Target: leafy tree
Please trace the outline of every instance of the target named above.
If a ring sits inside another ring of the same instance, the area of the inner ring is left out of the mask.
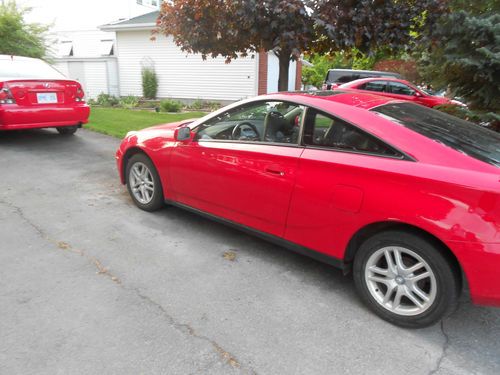
[[[342,51],[331,54],[315,54],[305,53],[303,57],[314,65],[310,67],[304,66],[302,69],[302,80],[304,84],[314,86],[317,88],[321,88],[326,76],[328,70],[339,68],[368,70],[372,69],[376,61],[384,56],[377,53],[370,56],[363,54],[355,49],[349,53]]]
[[[368,54],[381,46],[394,50],[408,48],[414,35],[430,27],[443,9],[442,4],[443,0],[270,0],[266,1],[250,0],[173,0],[163,3],[158,22],[158,32],[173,36],[175,42],[184,51],[192,53],[201,53],[204,58],[209,57],[224,56],[228,62],[237,57],[260,51],[272,51],[278,56],[280,68],[278,90],[287,90],[289,61],[298,59],[305,50],[321,53],[355,49]]]
[[[446,0],[315,0],[309,2],[314,15],[318,38],[313,46],[314,50],[322,52],[350,51],[354,48],[363,53],[372,54],[377,51],[387,54],[396,53],[410,49],[425,32],[433,27],[439,17],[446,9]]]
[[[304,58],[314,65],[310,67],[303,66],[302,71],[302,82],[306,85],[311,85],[317,88],[321,88],[328,70],[334,68],[350,68],[350,63],[344,54],[340,53],[332,55],[305,55]]]
[[[7,1],[9,2],[0,4],[0,54],[25,56],[29,57],[42,58],[47,56],[48,48],[46,43],[45,36],[48,30],[48,26],[35,23],[26,23],[24,19],[25,14],[29,12],[29,8],[18,8],[15,1]]]
[[[462,1],[456,1],[452,3],[450,13],[443,16],[438,27],[430,35],[430,42],[427,49],[420,55],[420,62],[421,72],[424,77],[438,87],[446,87],[455,95],[465,98],[472,108],[498,111],[500,107],[500,17],[498,11],[500,7],[500,1],[480,1],[476,3],[466,3]],[[453,11],[462,8],[467,10]]]
[[[500,0],[478,0],[474,1],[466,0],[449,0],[449,8],[451,12],[464,11],[472,15],[480,15],[491,14],[500,12]]]

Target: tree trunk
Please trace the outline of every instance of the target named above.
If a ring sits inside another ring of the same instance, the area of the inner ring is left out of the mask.
[[[278,54],[279,62],[279,74],[278,87],[278,91],[288,91],[289,75],[289,68],[291,56],[291,53],[286,51],[280,51],[279,56]]]

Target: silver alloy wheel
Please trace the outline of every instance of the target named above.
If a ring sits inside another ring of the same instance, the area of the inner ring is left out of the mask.
[[[415,252],[407,248],[395,246],[390,246],[379,249],[370,256],[365,266],[365,282],[372,297],[384,308],[398,315],[407,316],[414,316],[422,313],[432,306],[436,298],[437,290],[437,282],[433,271],[427,262]]]
[[[154,182],[152,174],[148,167],[144,163],[140,162],[136,162],[131,166],[129,174],[129,182],[130,188],[136,200],[143,204],[148,204],[153,199],[154,191]]]

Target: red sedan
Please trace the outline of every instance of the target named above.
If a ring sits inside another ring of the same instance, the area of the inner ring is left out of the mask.
[[[431,108],[440,105],[456,105],[465,106],[464,104],[456,100],[452,100],[445,97],[435,96],[431,95],[420,89],[411,83],[405,80],[392,78],[368,78],[366,79],[360,79],[338,86],[338,89],[343,90],[360,90],[364,92],[368,91],[378,95],[400,100],[411,101]]]
[[[419,327],[433,324],[455,306],[463,284],[467,281],[473,301],[479,304],[500,305],[500,135],[449,115],[411,103],[391,100],[375,95],[335,91],[312,94],[296,93],[267,95],[233,104],[201,119],[167,124],[129,133],[122,142],[116,154],[119,173],[135,204],[143,210],[151,211],[161,208],[166,203],[182,207],[245,230],[304,254],[352,272],[361,299],[381,317],[400,326]]]
[[[83,89],[79,83],[68,79],[42,60],[23,57],[0,55],[0,130],[11,130],[55,127],[62,134],[73,134],[82,124],[87,123],[89,115],[89,106],[85,103]]]

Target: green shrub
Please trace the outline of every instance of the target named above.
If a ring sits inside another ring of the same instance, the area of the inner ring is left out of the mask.
[[[182,103],[178,101],[169,99],[168,99],[160,101],[160,105],[161,111],[166,112],[178,112],[180,111],[182,107]]]
[[[144,98],[149,99],[155,99],[157,95],[158,83],[158,79],[155,71],[151,68],[143,68],[142,73],[142,84],[143,94]]]
[[[138,104],[138,107],[141,108],[150,109],[154,109],[159,106],[160,101],[154,100],[140,100]]]
[[[129,109],[137,107],[139,103],[139,99],[137,97],[129,95],[130,96],[127,96],[120,98],[119,103],[120,106],[124,108],[128,108]]]
[[[119,100],[115,97],[111,95],[103,93],[99,94],[96,100],[96,104],[105,107],[111,107],[115,106],[119,104]]]
[[[189,108],[193,110],[202,110],[200,109],[204,108],[204,102],[200,99],[198,99],[193,102],[190,106],[189,104]]]
[[[214,102],[206,102],[206,107],[212,111],[215,111],[221,108],[222,107],[221,103],[213,101]]]
[[[198,111],[206,109],[213,111],[217,110],[223,106],[218,102],[214,101],[213,102],[209,101],[204,101],[200,99],[197,99],[187,107],[192,110]]]

